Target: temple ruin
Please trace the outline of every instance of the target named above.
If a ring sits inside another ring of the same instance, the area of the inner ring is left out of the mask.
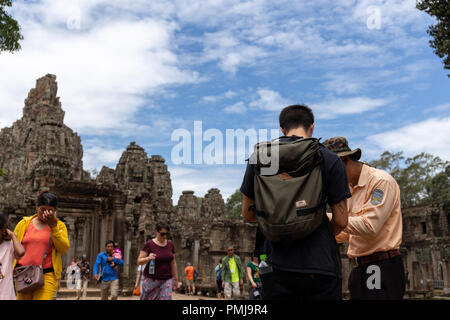
[[[22,217],[34,214],[37,195],[43,190],[49,190],[58,196],[58,216],[67,226],[71,247],[63,257],[63,266],[68,266],[72,258],[86,253],[93,267],[97,254],[104,249],[105,241],[111,239],[118,241],[123,251],[125,264],[122,274],[124,288],[135,282],[136,270],[136,260],[143,243],[153,235],[156,223],[165,222],[171,226],[171,237],[175,245],[180,279],[183,279],[183,273],[186,262],[192,262],[199,272],[197,287],[203,290],[215,290],[214,267],[226,253],[226,246],[232,244],[246,264],[253,249],[256,230],[255,225],[225,218],[225,202],[218,189],[210,189],[203,198],[195,196],[193,191],[183,191],[175,207],[172,203],[172,184],[165,160],[159,155],[148,156],[144,149],[132,141],[123,153],[115,169],[103,167],[95,180],[83,168],[83,149],[80,136],[64,124],[64,112],[57,94],[56,76],[48,74],[36,81],[36,87],[30,90],[23,109],[23,116],[10,127],[0,130],[0,165],[8,174],[0,179],[0,209],[9,215],[12,228]],[[411,298],[450,294],[450,221],[449,202],[403,209],[403,241],[401,249],[409,282],[406,296]],[[346,256],[346,245],[341,245],[343,268],[343,292],[347,295],[347,281],[351,266]]]
[[[124,288],[135,281],[137,267],[136,262],[140,249],[147,239],[153,236],[156,224],[161,221],[171,225],[171,237],[175,245],[180,279],[183,279],[184,267],[188,261],[194,264],[199,272],[199,283],[210,289],[215,287],[215,276],[214,269],[220,257],[226,256],[226,244],[233,244],[242,257],[248,256],[253,249],[255,226],[238,221],[232,221],[226,218],[224,201],[218,189],[212,189],[202,198],[197,198],[192,191],[186,191],[181,195],[177,206],[172,205],[172,188],[170,174],[163,158],[158,155],[148,156],[144,149],[132,142],[123,153],[115,169],[103,167],[95,180],[83,169],[83,151],[80,136],[64,124],[64,112],[57,94],[56,76],[48,74],[36,81],[36,88],[30,90],[23,109],[23,116],[10,127],[0,130],[0,165],[8,174],[0,179],[0,209],[9,215],[12,229],[22,217],[34,214],[37,195],[43,190],[49,190],[58,196],[58,216],[67,226],[71,247],[63,257],[63,266],[68,266],[72,258],[87,254],[92,267],[98,252],[103,251],[106,240],[118,241],[123,251],[125,265],[122,274]]]

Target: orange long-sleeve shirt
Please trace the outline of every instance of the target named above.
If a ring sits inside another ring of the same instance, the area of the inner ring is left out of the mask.
[[[399,248],[402,240],[402,218],[401,211],[400,190],[397,183],[394,178],[385,171],[374,168],[364,164],[359,179],[358,183],[355,187],[350,187],[352,195],[347,201],[347,205],[349,214],[348,224],[344,231],[336,236],[337,242],[349,242],[348,255],[351,258],[359,257],[369,255],[375,252],[383,252]]]

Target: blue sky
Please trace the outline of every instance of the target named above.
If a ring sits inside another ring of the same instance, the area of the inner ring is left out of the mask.
[[[144,147],[149,155],[158,154],[165,158],[171,172],[175,204],[182,190],[193,190],[201,197],[212,187],[220,188],[225,199],[240,186],[245,166],[237,164],[219,165],[175,165],[171,159],[171,150],[178,143],[170,141],[173,131],[182,128],[193,131],[194,121],[202,121],[203,130],[216,129],[225,134],[225,129],[278,129],[278,113],[284,106],[295,103],[305,103],[311,107],[316,117],[316,137],[346,136],[352,148],[361,147],[365,161],[376,158],[385,150],[402,151],[408,156],[424,151],[450,161],[450,82],[440,60],[429,47],[426,29],[434,20],[415,8],[415,0],[274,1],[264,0],[241,1],[233,0],[114,1],[98,0],[45,0],[41,1],[14,1],[12,13],[22,25],[24,38],[21,52],[0,54],[0,127],[9,126],[21,116],[24,99],[38,78],[48,73],[56,74],[63,108],[66,112],[65,123],[81,135],[84,151],[84,169],[100,168],[104,165],[114,168],[126,146],[133,140]]]

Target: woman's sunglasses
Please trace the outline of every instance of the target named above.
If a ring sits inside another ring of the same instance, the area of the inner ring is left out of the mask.
[[[167,232],[162,232],[161,231],[160,236],[167,236],[170,234]]]

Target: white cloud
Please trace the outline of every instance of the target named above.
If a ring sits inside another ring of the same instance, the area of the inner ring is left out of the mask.
[[[408,156],[412,156],[422,152],[426,152],[439,157],[444,160],[450,160],[450,116],[443,118],[430,118],[421,122],[410,124],[398,129],[369,136],[366,138],[367,142],[377,147],[381,150],[402,151]]]
[[[329,73],[325,75],[326,82],[325,80],[324,85],[326,90],[340,94],[348,93],[349,94],[354,94],[360,91],[367,86],[367,82],[359,76],[346,74],[340,74],[342,73],[336,74]]]
[[[229,99],[235,97],[237,93],[231,90],[229,90],[219,95],[213,96],[206,96],[201,99],[205,102],[217,102],[225,99]]]
[[[362,22],[366,23],[369,15],[368,14],[367,8],[371,7],[375,7],[379,9],[381,18],[381,28],[396,27],[402,27],[408,25],[417,25],[418,20],[422,22],[425,20],[424,14],[416,8],[416,0],[360,0],[357,4],[353,11],[353,18]]]
[[[450,103],[445,103],[447,104],[443,104],[433,107],[429,108],[424,111],[426,113],[437,112],[441,112],[447,114],[449,111],[450,113]]]
[[[247,109],[245,105],[241,100],[240,102],[238,102],[225,108],[224,111],[226,113],[238,114],[242,114],[246,113]]]
[[[183,191],[188,190],[193,190],[195,196],[202,197],[212,188],[218,188],[220,191],[225,201],[230,196],[238,189],[240,188],[245,171],[245,166],[203,166],[193,167],[169,166],[169,171],[171,172],[171,176],[173,192],[173,197],[172,197],[174,204],[177,204],[179,198]]]
[[[110,149],[99,146],[92,145],[88,147],[84,147],[83,160],[83,166],[85,170],[96,169],[100,171],[103,166],[107,166],[115,169],[116,166],[121,156],[125,149]]]
[[[288,105],[292,104],[290,100],[284,98],[277,92],[273,90],[267,89],[258,89],[257,93],[259,96],[259,98],[249,103],[250,107],[260,109],[271,111],[280,111],[284,107]]]
[[[229,31],[220,31],[218,32],[205,34],[203,43],[204,49],[203,62],[215,61],[219,61],[219,66],[224,72],[236,73],[239,67],[251,65],[255,63],[259,59],[267,56],[267,53],[261,48],[255,45],[247,44],[236,37]]]
[[[66,124],[81,133],[102,134],[111,130],[127,127],[132,127],[135,123],[134,115],[145,106],[148,97],[154,95],[165,87],[197,82],[199,78],[197,73],[183,68],[175,52],[176,48],[173,42],[174,33],[177,28],[177,24],[152,18],[147,18],[140,20],[129,20],[111,16],[100,16],[96,23],[90,24],[80,30],[69,29],[65,23],[67,12],[61,9],[58,1],[47,0],[39,5],[19,5],[15,10],[16,16],[32,18],[32,20],[21,20],[24,37],[22,44],[22,50],[14,54],[4,53],[0,60],[1,77],[0,110],[2,126],[10,125],[20,114],[28,90],[34,87],[34,80],[48,73],[56,74],[63,108],[66,112]],[[49,13],[55,13],[54,17],[48,13],[38,16],[44,4],[49,4]],[[95,12],[90,12],[82,11],[87,18]]]
[[[388,99],[375,99],[367,97],[355,97],[351,98],[335,98],[324,101],[319,103],[309,104],[316,117],[320,119],[332,119],[344,115],[352,115],[362,113],[382,107],[388,104],[391,101]]]

